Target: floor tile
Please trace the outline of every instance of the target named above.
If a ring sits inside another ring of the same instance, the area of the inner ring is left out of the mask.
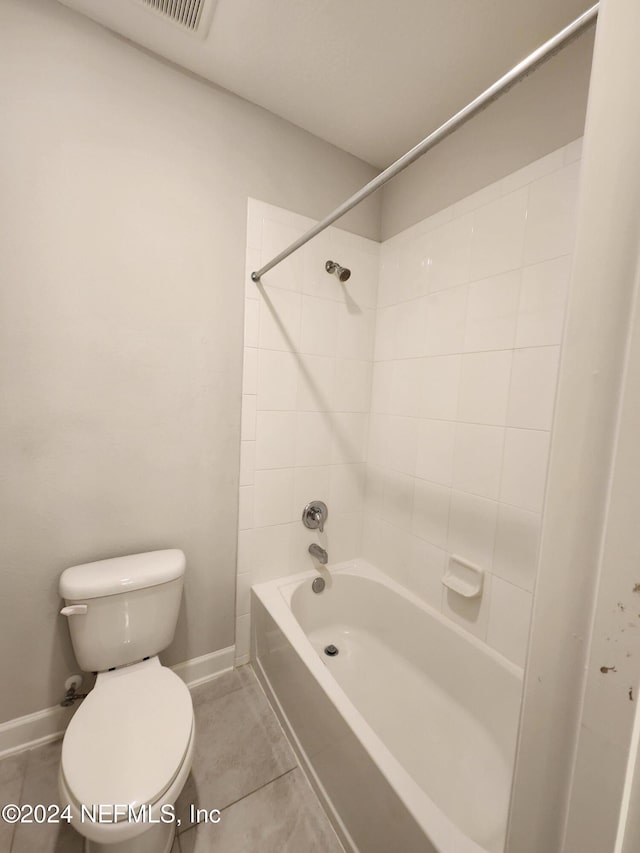
[[[249,666],[244,666],[224,673],[211,680],[199,686],[193,688],[191,691],[194,708],[208,703],[220,697],[239,689],[241,689],[248,684],[255,682],[255,677],[251,671]]]
[[[181,832],[189,827],[188,811],[190,804],[207,809],[222,809],[279,776],[296,765],[295,757],[265,696],[251,672],[250,682],[244,687],[195,706],[196,744],[192,772],[176,805],[176,813],[181,822]]]
[[[26,753],[16,754],[0,761],[0,805],[13,804],[19,804],[27,759]],[[0,819],[0,853],[10,850],[15,829],[15,825],[6,823]]]
[[[42,804],[46,805],[58,803],[57,779],[60,762],[61,740],[28,752],[20,804]],[[69,824],[64,821],[58,824],[29,824],[21,823],[16,825],[11,853],[82,853],[83,839]]]
[[[296,768],[224,810],[219,824],[201,824],[181,836],[180,841],[182,853],[271,853],[343,853],[343,849],[332,827],[304,777],[302,771]]]
[[[295,757],[273,712],[250,666],[243,666],[192,690],[196,723],[196,751],[192,772],[175,808],[182,821],[181,833],[170,853],[194,853],[215,848],[216,853],[252,851],[287,853],[339,853],[342,849],[320,805],[302,773],[296,766]],[[47,804],[58,802],[57,782],[62,744],[58,741],[0,761],[0,799],[4,802]],[[58,824],[20,824],[10,827],[0,823],[0,853],[82,853],[84,839],[70,826],[64,822]],[[188,808],[191,803],[200,808],[223,810],[223,822],[218,825],[202,825],[189,829]]]

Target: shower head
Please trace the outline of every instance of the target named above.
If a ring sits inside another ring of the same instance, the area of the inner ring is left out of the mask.
[[[328,260],[325,265],[326,271],[331,274],[336,274],[338,278],[341,282],[346,282],[350,278],[351,274],[350,269],[341,266],[336,262]]]

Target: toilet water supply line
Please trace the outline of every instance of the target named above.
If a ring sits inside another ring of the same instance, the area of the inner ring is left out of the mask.
[[[304,245],[410,165],[467,121],[494,101],[583,32],[596,18],[598,13],[599,3],[595,3],[571,23],[539,47],[458,112],[344,202],[331,213],[258,270],[251,273],[251,278],[254,283],[259,283],[262,276]]]

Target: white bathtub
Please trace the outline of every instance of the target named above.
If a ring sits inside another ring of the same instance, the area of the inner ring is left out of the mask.
[[[347,849],[368,853],[432,853],[498,853],[503,849],[521,693],[521,671],[364,561],[358,560],[321,572],[328,584],[323,592],[315,595],[310,586],[316,572],[307,572],[252,587],[252,660],[256,671]],[[339,647],[338,656],[328,657],[322,651],[329,643]]]

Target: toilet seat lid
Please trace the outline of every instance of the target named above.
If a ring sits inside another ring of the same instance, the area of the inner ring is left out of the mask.
[[[170,670],[150,661],[110,673],[91,691],[70,722],[63,740],[61,766],[69,791],[79,804],[90,805],[128,804],[136,806],[156,803],[171,784],[180,769],[189,745],[193,723],[193,707],[188,687]]]

